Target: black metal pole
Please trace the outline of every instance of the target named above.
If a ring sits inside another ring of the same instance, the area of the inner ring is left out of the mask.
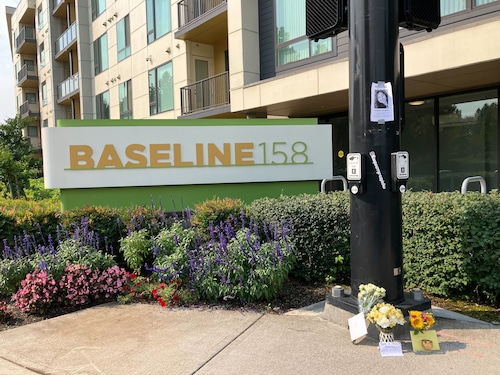
[[[398,1],[384,0],[350,0],[349,5],[349,30],[350,50],[349,54],[350,80],[349,111],[350,153],[361,153],[364,163],[363,179],[364,187],[361,193],[351,195],[351,287],[353,296],[357,296],[360,284],[373,283],[386,289],[386,300],[391,303],[404,301],[402,266],[402,254],[401,193],[391,191],[391,152],[400,151],[400,83],[398,9]],[[393,98],[392,107],[382,108],[376,106],[374,94],[380,90]]]

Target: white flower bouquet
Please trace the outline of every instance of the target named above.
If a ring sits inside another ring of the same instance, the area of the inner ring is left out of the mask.
[[[370,283],[366,285],[362,283],[359,287],[358,300],[359,312],[362,312],[365,316],[369,313],[373,306],[382,301],[386,294],[386,290],[373,284]]]
[[[390,304],[386,303],[378,303],[371,309],[367,316],[368,320],[372,323],[376,325],[379,330],[383,332],[390,332],[397,325],[405,325],[405,320],[402,311]]]

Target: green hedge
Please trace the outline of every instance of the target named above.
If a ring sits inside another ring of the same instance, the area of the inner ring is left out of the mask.
[[[258,222],[280,222],[284,219],[293,219],[293,233],[291,241],[296,251],[297,265],[291,274],[309,280],[324,280],[328,275],[338,282],[348,279],[350,272],[349,264],[350,252],[349,244],[350,240],[349,199],[348,193],[337,193],[333,194],[307,194],[296,196],[283,196],[275,199],[265,198],[254,201],[248,208],[248,215]]]
[[[422,193],[403,194],[403,235],[405,286],[409,288],[417,286],[432,294],[448,297],[454,297],[484,299],[494,302],[499,300],[500,286],[500,195],[496,193],[484,195],[477,193]]]

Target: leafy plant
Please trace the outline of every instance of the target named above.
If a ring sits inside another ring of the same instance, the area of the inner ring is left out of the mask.
[[[148,254],[152,253],[152,247],[151,249],[152,242],[146,229],[142,229],[131,233],[126,237],[120,240],[120,250],[123,254],[125,260],[130,268],[139,274],[141,268],[144,263],[145,258]]]

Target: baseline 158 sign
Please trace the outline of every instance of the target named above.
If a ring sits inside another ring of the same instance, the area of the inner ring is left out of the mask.
[[[331,127],[319,125],[261,126],[141,126],[51,127],[42,129],[45,187],[50,188],[80,188],[134,186],[175,185],[256,182],[316,180],[330,177],[332,173],[332,156]]]

